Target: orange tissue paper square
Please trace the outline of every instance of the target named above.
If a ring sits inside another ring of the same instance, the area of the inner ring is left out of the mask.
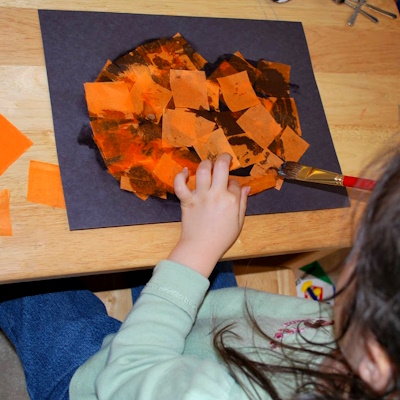
[[[9,200],[10,196],[9,191],[8,189],[2,189],[4,190],[0,190],[0,236],[12,236],[12,227],[10,215],[9,204]]]
[[[31,202],[37,203],[60,208],[66,208],[59,167],[58,165],[37,161],[31,160],[29,169],[28,188],[27,200]]]
[[[7,170],[9,166],[17,160],[33,143],[32,141],[23,134],[3,116],[0,113],[0,176]]]

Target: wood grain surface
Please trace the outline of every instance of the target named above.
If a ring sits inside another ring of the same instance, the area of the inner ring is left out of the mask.
[[[0,237],[0,282],[7,282],[99,273],[150,267],[167,256],[179,236],[180,224],[175,223],[100,229],[69,232],[66,211],[28,202],[26,198],[29,160],[37,160],[58,164],[45,65],[37,9],[60,9],[257,19],[301,21],[304,27],[316,78],[339,160],[344,173],[350,175],[358,174],[375,156],[394,144],[399,134],[400,75],[400,22],[377,14],[380,23],[376,25],[360,15],[354,27],[347,26],[347,20],[353,10],[345,5],[338,5],[328,0],[294,0],[284,4],[276,4],[269,0],[227,1],[141,1],[121,0],[117,1],[73,0],[66,3],[53,0],[20,1],[0,0],[0,113],[31,139],[35,144],[0,177],[0,189],[10,189],[10,208],[13,230],[13,237]],[[226,259],[238,259],[348,247],[352,241],[355,201],[351,208],[247,217],[242,234],[225,256]],[[370,0],[379,7],[396,12],[395,2],[390,0]],[[355,200],[359,196],[352,191],[349,196]]]

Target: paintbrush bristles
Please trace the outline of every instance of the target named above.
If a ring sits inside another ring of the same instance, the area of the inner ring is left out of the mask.
[[[282,164],[278,171],[278,174],[285,178],[290,179],[296,179],[299,173],[302,169],[304,166],[296,162],[287,161]]]
[[[288,162],[283,163],[278,173],[282,176],[287,179],[293,180],[302,181],[332,185],[339,186],[343,186],[343,175],[328,171],[308,166],[302,165],[296,162]]]
[[[314,183],[337,186],[354,187],[366,190],[372,190],[375,184],[374,180],[356,178],[356,177],[347,176],[337,173],[299,164],[300,163],[287,161],[282,164],[278,171],[279,175],[286,179]]]

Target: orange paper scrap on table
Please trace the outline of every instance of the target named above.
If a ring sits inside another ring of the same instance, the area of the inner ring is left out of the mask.
[[[0,113],[0,176],[7,170],[9,166],[17,160],[33,143],[30,139],[29,139],[23,134],[2,115]]]
[[[31,202],[37,203],[60,208],[66,208],[59,167],[58,165],[37,161],[31,160],[29,168],[28,187],[27,200]]]
[[[281,189],[283,180],[277,176],[278,167],[286,160],[298,160],[307,149],[308,143],[303,139],[295,100],[289,96],[290,66],[267,60],[249,61],[238,51],[230,56],[225,56],[215,65],[210,65],[179,33],[171,38],[162,38],[143,44],[113,61],[107,59],[95,82],[85,82],[85,92],[94,140],[110,173],[118,180],[121,189],[132,192],[144,201],[151,195],[167,200],[169,193],[174,194],[173,182],[175,175],[187,166],[189,172],[188,186],[194,190],[196,170],[201,160],[208,159],[214,160],[225,151],[232,155],[231,176],[243,185],[250,185],[252,195],[271,188]]]
[[[4,190],[0,190],[0,236],[12,236],[12,227],[10,213],[9,205],[10,199],[10,194],[8,189],[2,189]]]

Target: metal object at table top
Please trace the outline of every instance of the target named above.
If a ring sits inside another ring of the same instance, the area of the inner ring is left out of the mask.
[[[397,18],[397,15],[386,10],[380,8],[368,3],[368,0],[333,0],[337,5],[345,4],[355,10],[349,19],[347,23],[351,26],[353,26],[357,17],[359,12],[361,14],[375,23],[379,22],[378,18],[368,12],[364,11],[363,6],[367,7],[371,10],[393,19]]]
[[[355,10],[348,20],[348,25],[353,27],[359,14],[363,5],[365,4],[367,0],[359,0]]]
[[[353,26],[358,15],[360,13],[375,23],[379,22],[378,18],[368,13],[362,9],[363,5],[371,10],[379,13],[390,18],[395,19],[397,18],[397,15],[389,11],[380,8],[372,4],[368,3],[368,0],[332,0],[338,4],[345,4],[349,6],[355,10],[353,14],[350,18],[348,22],[349,26]],[[274,2],[280,4],[287,2],[291,0],[271,0]],[[358,5],[353,5],[352,3],[356,3]],[[361,1],[361,6],[360,4]]]
[[[363,4],[371,10],[375,11],[381,14],[390,18],[395,19],[397,18],[397,15],[393,13],[375,6],[374,5],[369,3],[368,0]],[[359,3],[359,0],[348,0],[355,3]]]
[[[379,22],[378,18],[367,12],[362,9],[360,9],[359,13],[372,21],[372,22],[377,23]],[[345,4],[355,10],[356,9],[356,5],[351,2],[351,0],[344,0],[339,3],[337,2],[335,3],[340,4],[342,3]]]

